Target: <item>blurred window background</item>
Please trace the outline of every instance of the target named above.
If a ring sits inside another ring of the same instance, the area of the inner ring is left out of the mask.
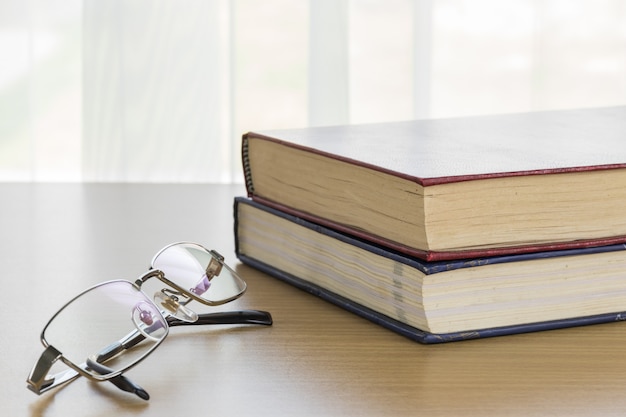
[[[337,124],[379,122],[430,117],[447,117],[554,109],[625,105],[626,97],[626,1],[617,0],[187,0],[0,0],[0,181],[179,182],[241,182],[239,144],[245,131]]]

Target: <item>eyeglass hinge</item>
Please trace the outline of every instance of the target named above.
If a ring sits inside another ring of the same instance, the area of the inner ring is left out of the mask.
[[[215,250],[210,250],[212,258],[209,264],[206,269],[207,278],[211,279],[211,278],[220,274],[224,260],[224,257]]]
[[[53,384],[55,380],[49,377],[48,373],[52,366],[62,355],[57,349],[52,346],[48,346],[42,354],[37,362],[31,371],[27,381],[29,389],[37,394],[41,394],[45,388]]]

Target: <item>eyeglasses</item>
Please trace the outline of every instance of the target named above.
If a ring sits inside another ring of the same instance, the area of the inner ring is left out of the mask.
[[[269,312],[252,310],[198,314],[186,306],[192,301],[197,301],[205,305],[216,306],[235,300],[246,291],[246,283],[225,262],[220,254],[194,243],[182,242],[168,245],[156,254],[151,263],[150,269],[134,282],[123,280],[113,280],[96,285],[79,294],[62,307],[48,322],[41,333],[41,341],[45,349],[28,377],[28,388],[38,395],[83,376],[95,381],[109,381],[121,389],[135,394],[148,401],[149,395],[145,390],[122,374],[143,360],[161,344],[168,334],[170,327],[189,325],[232,324],[249,324],[272,325],[272,318]],[[157,291],[152,300],[142,289],[142,285],[151,278],[157,278],[165,287]],[[59,361],[70,368],[50,375],[51,368]]]

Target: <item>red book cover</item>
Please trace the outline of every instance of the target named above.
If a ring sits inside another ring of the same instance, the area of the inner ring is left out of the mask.
[[[444,119],[421,120],[372,124],[335,126],[248,133],[243,137],[242,152],[244,172],[249,196],[284,211],[424,259],[448,259],[605,245],[626,241],[626,216],[619,207],[626,204],[626,135],[626,106],[618,107],[538,112]],[[411,223],[425,222],[423,241],[428,241],[435,227],[447,221],[448,238],[477,238],[470,244],[447,247],[444,238],[432,245],[403,241],[401,222],[385,229],[375,229],[386,217],[393,217]],[[442,200],[447,186],[464,183],[480,184],[480,189],[457,195],[468,201],[463,212],[451,212],[444,220],[437,218],[451,203],[429,207]],[[415,210],[416,219],[396,208],[408,202],[413,203],[412,189],[403,189],[402,193],[390,193],[396,178],[411,184],[424,212]],[[550,223],[541,225],[543,236],[537,238],[522,221],[538,223],[551,214]],[[482,218],[467,208],[474,202],[485,202],[484,193],[494,200],[491,206],[475,206]],[[367,217],[351,213],[352,209],[367,206],[375,213],[370,221]],[[491,231],[493,220],[516,211],[506,222]],[[270,171],[275,180],[264,187],[265,171]],[[287,150],[292,150],[297,165],[289,165]],[[502,186],[502,200],[497,200],[498,193],[488,189]],[[339,174],[319,167],[343,167]],[[522,184],[504,182],[516,178],[526,178]],[[260,152],[256,143],[272,143],[277,146],[264,146]],[[290,198],[304,190],[299,202]],[[588,189],[580,188],[579,177]],[[387,234],[387,230],[397,229],[395,234]],[[596,173],[583,177],[574,174]],[[449,228],[457,231],[451,237]]]

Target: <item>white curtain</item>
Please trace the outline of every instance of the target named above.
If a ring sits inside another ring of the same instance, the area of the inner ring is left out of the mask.
[[[187,0],[0,0],[0,181],[240,182],[239,139],[244,131],[345,123],[358,123],[550,109],[618,105],[626,105],[626,4],[621,0]]]

